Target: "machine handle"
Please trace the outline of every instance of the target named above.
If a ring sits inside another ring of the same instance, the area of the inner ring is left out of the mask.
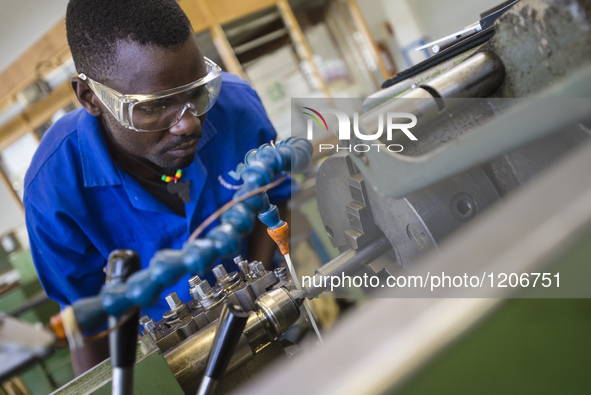
[[[111,252],[108,258],[106,273],[106,283],[116,284],[125,282],[130,275],[140,270],[141,270],[141,263],[138,255],[135,251],[126,249],[118,249]]]
[[[215,336],[213,341],[205,371],[205,375],[201,383],[198,394],[212,394],[218,381],[224,374],[244,330],[249,314],[237,306],[229,303],[225,304],[219,319]]]
[[[133,394],[133,366],[135,362],[139,320],[139,308],[135,312],[128,313],[132,316],[125,315],[121,317],[109,316],[109,328],[115,328],[121,319],[127,320],[109,334],[109,344],[111,359],[111,364],[113,368],[113,394]],[[106,274],[107,272],[106,282],[113,284],[124,283],[130,275],[141,269],[141,263],[138,255],[135,251],[129,250],[115,250],[109,255]]]

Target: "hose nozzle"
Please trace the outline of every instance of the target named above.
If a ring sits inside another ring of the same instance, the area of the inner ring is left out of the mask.
[[[283,225],[272,229],[268,227],[267,231],[271,238],[275,241],[279,248],[282,255],[286,255],[290,253],[288,242],[288,224],[282,221]]]

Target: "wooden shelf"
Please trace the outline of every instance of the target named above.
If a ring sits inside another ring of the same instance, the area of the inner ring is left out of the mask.
[[[271,7],[277,7],[293,44],[301,59],[309,63],[313,73],[320,83],[324,95],[330,98],[330,90],[312,59],[312,52],[287,0],[242,0],[238,2],[234,0],[180,0],[179,3],[187,15],[196,33],[209,30],[216,48],[222,59],[227,70],[246,79],[244,71],[224,33],[222,25]],[[64,20],[62,20],[15,62],[0,74],[0,112],[16,102],[16,93],[36,79],[38,64],[49,62],[56,67],[62,64],[71,57],[67,43]],[[48,96],[27,108],[24,113],[18,116],[0,128],[0,151],[26,133],[32,131],[46,121],[57,111],[68,103],[76,100],[68,82],[52,91]],[[346,0],[358,29],[362,30],[366,40],[373,41],[354,0]],[[376,52],[373,52],[380,70],[384,75],[384,66]]]

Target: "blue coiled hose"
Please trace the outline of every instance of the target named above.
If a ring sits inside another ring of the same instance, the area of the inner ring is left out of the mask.
[[[157,252],[151,260],[149,267],[132,275],[125,283],[104,285],[98,296],[80,299],[72,305],[77,322],[84,333],[90,333],[99,329],[106,321],[108,315],[120,317],[134,306],[149,306],[157,301],[163,289],[174,284],[187,272],[201,275],[216,259],[236,255],[241,238],[252,231],[256,212],[261,221],[268,227],[272,229],[283,223],[279,218],[277,207],[270,204],[266,192],[251,197],[233,206],[221,216],[221,224],[209,231],[205,237],[188,243],[180,250],[165,249]],[[249,152],[245,157],[245,165],[240,175],[244,183],[233,195],[235,199],[271,182],[277,175],[287,172],[302,172],[309,164],[312,152],[312,146],[309,141],[301,138],[289,138],[275,144],[275,148],[267,144]]]

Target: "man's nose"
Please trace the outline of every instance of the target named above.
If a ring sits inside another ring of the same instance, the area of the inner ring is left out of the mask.
[[[184,134],[189,135],[198,133],[201,129],[201,121],[198,117],[194,115],[194,108],[191,104],[186,105],[181,114],[181,118],[178,123],[170,128],[169,132],[173,134]]]

